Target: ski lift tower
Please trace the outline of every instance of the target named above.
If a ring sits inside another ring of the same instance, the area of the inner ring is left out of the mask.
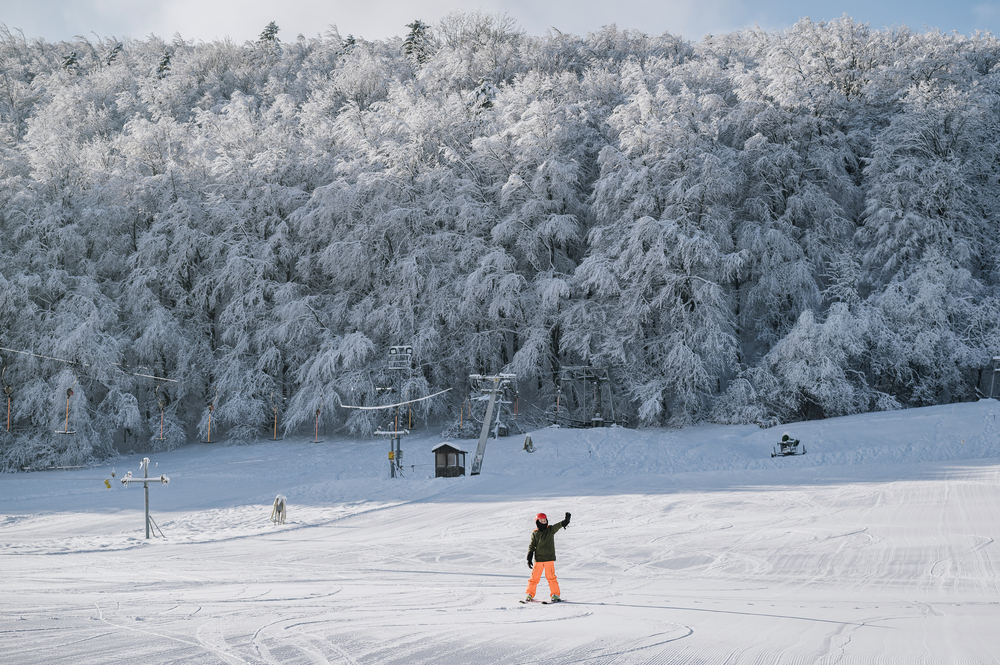
[[[475,389],[482,394],[481,399],[486,399],[488,394],[488,402],[476,451],[472,464],[470,475],[476,475],[480,473],[491,422],[498,397],[502,401],[507,392],[516,394],[516,374],[500,374],[489,376],[471,374],[470,379]],[[493,430],[494,438],[498,438],[501,426],[500,417],[500,409],[497,409],[497,414]]]
[[[586,366],[562,366],[560,370],[559,395],[569,394],[575,409],[570,409],[570,399],[567,400],[567,414],[570,427],[600,427],[616,422],[609,370],[605,368]],[[559,414],[557,409],[556,419],[558,420]]]
[[[390,466],[390,477],[394,478],[398,476],[402,477],[402,463],[401,438],[410,432],[401,426],[401,406],[397,405],[394,409],[392,427],[388,430],[377,429],[374,434],[387,437],[391,443],[388,455]],[[390,346],[387,356],[387,369],[398,375],[395,383],[400,384],[403,378],[409,376],[413,366],[413,345]]]

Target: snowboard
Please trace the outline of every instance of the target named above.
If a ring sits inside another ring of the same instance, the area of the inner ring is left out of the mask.
[[[562,602],[567,602],[562,600],[555,601],[547,600],[537,601],[539,600],[533,600],[529,601],[524,599],[518,600],[522,604],[538,603],[543,604],[554,604]]]

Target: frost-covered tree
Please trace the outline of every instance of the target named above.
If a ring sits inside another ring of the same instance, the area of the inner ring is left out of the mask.
[[[976,303],[996,296],[985,285],[996,254],[986,249],[991,245],[998,189],[996,182],[996,123],[978,98],[978,89],[960,93],[950,84],[942,90],[939,84],[922,84],[911,88],[903,102],[905,111],[875,138],[873,155],[866,172],[870,179],[865,220],[857,235],[871,283],[869,301],[877,308],[886,333],[874,352],[875,378],[889,391],[911,404],[921,405],[970,396],[975,385],[969,376],[987,363],[991,351],[981,347],[968,334]]]
[[[746,30],[696,41],[606,27],[592,34],[528,36],[508,15],[453,13],[432,26],[414,21],[405,36],[369,42],[337,31],[281,43],[275,23],[248,42],[97,38],[48,43],[0,27],[0,286],[3,380],[11,389],[12,432],[0,432],[1,467],[80,463],[124,449],[163,448],[204,436],[211,415],[214,441],[246,442],[272,431],[274,412],[288,434],[321,424],[367,434],[382,415],[339,409],[339,403],[383,404],[389,384],[408,396],[457,389],[414,410],[419,425],[451,418],[472,372],[515,371],[527,411],[540,414],[554,393],[560,364],[610,366],[632,422],[682,425],[706,419],[759,424],[973,398],[992,356],[999,355],[1000,267],[997,158],[1000,43],[994,36],[873,28],[845,17],[829,22],[802,21],[783,31]],[[387,371],[385,351],[395,344],[413,345],[418,363],[408,374]],[[68,419],[76,435],[53,435]]]
[[[595,185],[594,205],[598,224],[590,233],[591,252],[576,271],[577,285],[588,295],[568,313],[566,338],[572,349],[596,363],[622,366],[641,421],[655,423],[666,417],[681,426],[703,417],[721,378],[731,374],[737,358],[733,280],[743,259],[733,244],[734,204],[739,178],[729,148],[719,143],[719,127],[727,117],[725,101],[712,92],[702,95],[682,88],[678,95],[665,85],[652,92],[644,81],[646,70],[635,66],[629,73],[634,90],[632,101],[618,108],[611,119],[618,132],[617,145],[604,148],[599,159],[603,173]]]

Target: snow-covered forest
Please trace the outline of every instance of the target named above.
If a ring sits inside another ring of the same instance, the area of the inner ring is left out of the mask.
[[[1000,42],[993,36],[872,28],[845,17],[827,24],[802,20],[784,33],[749,30],[694,41],[606,29],[597,34],[530,36],[506,15],[475,13],[401,26],[399,39],[371,42],[331,29],[319,38],[285,36],[273,22],[252,42],[95,38],[55,44],[0,30],[0,345],[11,432],[3,431],[1,465],[70,464],[111,453],[115,435],[128,447],[177,445],[213,423],[223,441],[241,442],[267,435],[276,409],[284,432],[311,430],[318,411],[324,425],[369,433],[372,412],[334,409],[338,402],[377,404],[389,345],[412,344],[418,365],[403,390],[408,396],[455,388],[447,396],[420,404],[415,417],[425,423],[457,418],[472,373],[516,372],[524,402],[540,414],[554,402],[559,365],[584,364],[611,368],[622,411],[632,424],[775,423],[962,400],[990,387],[990,360],[1000,349],[1000,249],[997,208],[1000,178]]]

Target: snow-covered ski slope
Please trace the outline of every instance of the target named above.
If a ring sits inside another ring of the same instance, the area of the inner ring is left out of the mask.
[[[417,432],[403,440],[405,479],[389,479],[386,441],[330,438],[318,445],[303,438],[239,447],[198,444],[154,456],[150,475],[167,474],[171,484],[149,488],[152,515],[168,538],[144,540],[142,487],[103,486],[113,467],[0,475],[0,660],[4,663],[226,663],[554,663],[811,663],[1000,663],[1000,422],[1000,403],[985,401],[795,424],[764,431],[749,427],[707,426],[683,430],[539,430],[531,433],[537,453],[522,451],[523,436],[489,441],[481,476],[433,480],[431,450],[441,439]],[[519,604],[528,576],[525,554],[535,512],[559,519],[568,509],[573,524],[556,537],[563,605]],[[808,447],[805,456],[771,459],[771,448],[786,429]],[[270,523],[271,504],[278,493],[288,496],[287,524]],[[139,470],[140,454],[116,462],[116,477]],[[453,442],[471,453],[475,441]]]

